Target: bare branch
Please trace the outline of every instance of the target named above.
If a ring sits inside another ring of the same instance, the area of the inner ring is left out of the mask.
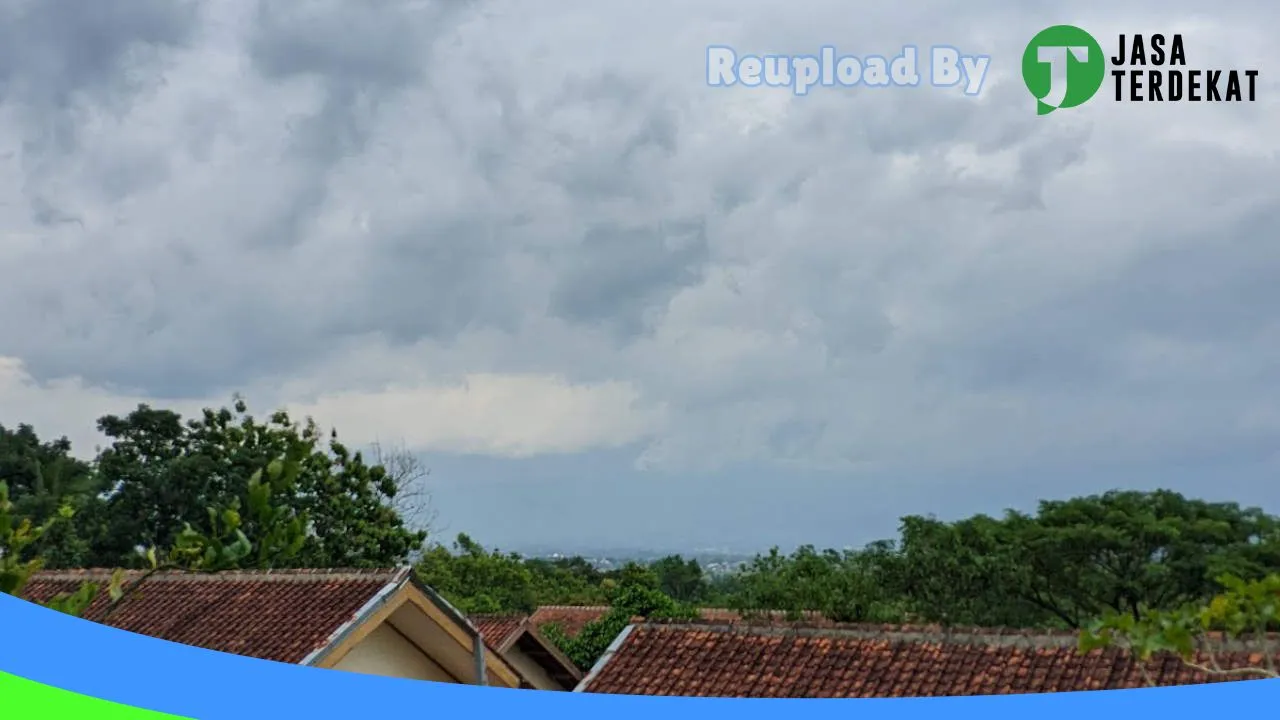
[[[1157,685],[1154,679],[1149,672],[1147,661],[1140,660],[1135,657],[1135,662],[1138,666],[1140,674],[1145,684],[1149,687],[1156,687]]]
[[[1280,677],[1276,670],[1265,632],[1260,635],[1266,667],[1251,666],[1225,669],[1219,659],[1220,654],[1229,650],[1230,637],[1224,632],[1206,632],[1200,638],[1200,651],[1208,662],[1198,663],[1188,658],[1182,658],[1183,664],[1190,668],[1215,676],[1252,676],[1266,678],[1275,678]],[[1247,640],[1247,636],[1241,636],[1239,640]],[[1220,643],[1215,646],[1215,639]]]
[[[1144,683],[1149,687],[1156,687],[1157,683],[1151,675],[1148,666],[1150,661],[1141,659],[1140,655],[1129,640],[1125,638],[1118,643],[1123,651],[1128,655],[1131,660],[1137,667]]]
[[[1184,664],[1191,668],[1205,673],[1209,675],[1230,676],[1241,676],[1252,675],[1265,678],[1276,678],[1280,676],[1273,671],[1265,668],[1255,667],[1246,667],[1230,669],[1223,669],[1219,667],[1213,667],[1184,660]]]
[[[1261,650],[1264,657],[1267,671],[1275,678],[1277,675],[1277,669],[1274,656],[1274,652],[1270,640],[1266,619],[1262,619],[1259,623],[1256,635],[1260,638]]]
[[[392,446],[375,441],[370,447],[373,462],[385,469],[395,488],[395,495],[389,499],[389,503],[412,528],[432,534],[437,520],[437,512],[433,506],[431,492],[427,482],[430,472],[422,463],[419,457],[413,453],[402,443]]]
[[[1212,633],[1207,633],[1204,637],[1203,649],[1209,660],[1209,667],[1212,668],[1212,672],[1222,674],[1223,670],[1217,658],[1217,652],[1214,647],[1213,642]],[[1227,640],[1224,633],[1223,641],[1224,648]],[[1187,665],[1195,667],[1195,664],[1187,661]]]

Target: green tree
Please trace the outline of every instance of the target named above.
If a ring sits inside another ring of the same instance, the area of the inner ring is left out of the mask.
[[[647,567],[631,564],[620,573],[609,594],[610,610],[598,620],[586,624],[576,636],[569,638],[557,625],[549,624],[540,629],[582,670],[591,668],[613,641],[634,618],[677,620],[682,619],[692,620],[698,617],[696,608],[676,601],[659,590],[657,578]]]
[[[100,493],[104,488],[93,473],[90,465],[72,456],[70,442],[64,437],[49,442],[41,441],[31,425],[22,424],[11,430],[0,424],[0,480],[8,485],[12,501],[17,509],[29,517],[42,521],[57,515],[62,505],[60,500],[66,497]]]
[[[531,573],[536,605],[594,605],[608,602],[603,588],[604,574],[583,558],[577,556],[568,558],[545,559],[541,558],[526,558],[523,562]]]
[[[429,548],[416,565],[417,576],[434,589],[465,613],[530,613],[538,606],[533,575],[520,554],[503,552],[497,549],[489,551],[465,534],[458,534],[451,550],[439,545]]]
[[[1270,634],[1280,623],[1280,575],[1273,574],[1248,581],[1226,574],[1218,578],[1223,590],[1206,602],[1191,602],[1172,610],[1149,610],[1139,613],[1111,610],[1080,633],[1080,651],[1086,653],[1096,648],[1114,646],[1125,649],[1139,659],[1148,685],[1156,684],[1146,672],[1146,663],[1155,653],[1170,652],[1178,656],[1183,663],[1210,676],[1249,678],[1277,678],[1276,646]],[[1237,662],[1223,662],[1229,652]]]
[[[887,591],[902,598],[907,615],[918,620],[953,625],[973,625],[1030,627],[1053,624],[1056,619],[1052,614],[1034,603],[1041,589],[1039,585],[1021,587],[1016,584],[1022,576],[1022,558],[1001,521],[981,515],[954,523],[945,523],[929,518],[910,516],[903,519],[897,552],[883,556],[883,576]]]
[[[161,569],[167,566],[190,571],[215,572],[246,567],[265,569],[290,566],[305,549],[310,539],[308,534],[309,518],[305,512],[281,501],[293,497],[297,490],[297,483],[310,456],[309,448],[303,443],[294,443],[282,457],[270,460],[265,468],[252,472],[243,495],[232,497],[226,507],[210,506],[206,508],[207,530],[201,531],[187,523],[179,533],[172,548],[164,556],[164,563],[158,562],[154,551],[149,551],[147,557],[153,569]]]
[[[619,568],[606,572],[602,586],[610,597],[617,593],[619,587],[642,588],[656,591],[660,590],[660,578],[651,566],[632,561],[628,561]]]
[[[200,532],[188,524],[178,533],[174,546],[162,551],[150,546],[138,554],[148,568],[143,576],[164,570],[211,572],[247,567],[267,569],[289,565],[304,547],[307,540],[307,517],[288,506],[276,503],[292,491],[307,455],[305,447],[297,444],[282,456],[269,461],[264,470],[252,472],[243,497],[233,497],[226,507],[208,506],[206,511],[211,531]],[[17,518],[6,483],[0,481],[0,592],[20,596],[33,574],[43,568],[44,560],[38,554],[28,557],[43,535],[55,527],[72,521],[74,510],[65,504],[56,516],[37,526],[28,518]],[[49,607],[74,615],[81,615],[99,595],[101,588],[97,582],[85,582],[74,592],[61,594],[45,603]],[[118,568],[112,575],[107,587],[110,594],[109,615],[119,601],[140,584],[141,578],[126,582],[124,571]],[[249,527],[258,534],[252,540],[244,529]]]
[[[1213,594],[1213,578],[1227,571],[1251,579],[1280,564],[1276,520],[1256,509],[1242,509],[1238,505],[1191,500],[1171,491],[1117,491],[1063,501],[1043,501],[1034,516],[1010,511],[1001,520],[981,515],[951,524],[920,517],[904,517],[900,547],[884,577],[905,600],[914,616],[943,623],[1023,626],[1052,625],[1075,628],[1108,611],[1128,612],[1136,618],[1149,609],[1167,609]]]
[[[1145,608],[1175,608],[1193,600],[1207,598],[1218,588],[1214,579],[1226,573],[1252,579],[1262,578],[1268,568],[1280,567],[1280,546],[1276,519],[1255,508],[1243,509],[1235,503],[1213,503],[1189,499],[1170,491],[1143,492],[1119,491],[1097,496],[1042,503],[1035,519],[1013,516],[1011,525],[1027,543],[1025,574],[1045,578],[1046,591],[1057,607],[1085,620],[1107,611],[1127,612],[1138,618]]]
[[[415,567],[421,580],[434,588],[461,610],[471,613],[529,613],[541,605],[568,604],[598,604],[606,602],[605,576],[582,558],[530,559],[518,554],[486,549],[466,534],[459,534],[450,548],[438,544],[427,549]]]
[[[657,577],[659,587],[665,594],[679,602],[690,603],[698,603],[704,601],[708,595],[709,585],[702,568],[696,559],[685,561],[681,555],[669,555],[651,563],[650,568]]]
[[[49,442],[42,441],[31,425],[19,425],[13,430],[0,425],[0,481],[8,486],[15,515],[29,520],[36,526],[43,526],[58,515],[67,506],[77,514],[77,523],[53,523],[24,551],[29,558],[39,553],[47,567],[70,567],[82,565],[88,554],[88,542],[81,529],[92,527],[101,503],[98,496],[105,488],[91,466],[71,455],[71,444],[65,437]]]
[[[97,458],[97,469],[110,489],[92,558],[95,564],[110,565],[134,561],[138,547],[171,547],[187,526],[204,535],[216,535],[219,529],[207,512],[208,507],[225,507],[247,495],[252,474],[282,456],[299,457],[297,474],[276,501],[308,519],[306,542],[292,562],[308,567],[367,567],[397,565],[424,542],[425,533],[409,530],[393,505],[398,483],[382,466],[366,464],[360,452],[351,452],[332,432],[326,442],[313,421],[297,423],[281,410],[262,422],[248,414],[245,403],[237,398],[232,408],[206,409],[200,417],[184,422],[177,413],[142,405],[124,417],[109,415],[99,420],[99,428],[112,441]]]
[[[738,578],[736,591],[730,600],[730,607],[749,616],[757,611],[785,611],[791,619],[798,619],[802,611],[816,611],[833,620],[844,622],[889,622],[901,619],[901,612],[894,598],[885,592],[886,557],[892,550],[892,545],[876,543],[861,551],[847,550],[842,552],[831,549],[820,551],[808,545],[799,548],[789,556],[783,556],[776,546],[767,554],[759,555],[744,567]]]

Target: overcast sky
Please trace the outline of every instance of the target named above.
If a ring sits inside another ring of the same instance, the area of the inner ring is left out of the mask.
[[[244,394],[259,412],[286,405],[336,427],[348,440],[404,443],[424,455],[442,526],[506,547],[537,543],[759,548],[803,542],[845,546],[893,534],[901,514],[964,515],[1118,487],[1163,487],[1280,510],[1280,246],[1277,160],[1280,56],[1270,35],[1280,8],[1249,1],[1198,11],[1192,2],[1108,3],[1109,10],[1041,12],[1037,3],[800,1],[332,2],[3,0],[0,30],[0,423],[30,422],[91,452],[95,417],[146,401],[189,410]],[[1063,22],[1084,26],[1112,53],[1117,32],[1183,32],[1189,67],[1262,69],[1255,104],[1115,104],[1108,84],[1090,104],[1039,118],[1019,75],[1023,47],[1042,27]],[[779,89],[707,88],[706,45],[748,52],[895,54],[905,45],[945,44],[993,57],[981,96],[941,89],[819,89],[799,99]]]

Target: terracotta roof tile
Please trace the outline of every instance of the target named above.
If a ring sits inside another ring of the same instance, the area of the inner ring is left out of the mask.
[[[156,573],[148,576],[135,572],[127,575],[128,594],[108,613],[109,598],[104,590],[88,609],[83,618],[132,632],[203,648],[295,664],[326,645],[331,635],[353,618],[381,590],[406,578],[407,570],[357,570],[232,572],[215,574]],[[24,589],[25,599],[44,603],[59,594],[72,592],[88,579],[105,585],[110,579],[110,571],[85,571],[38,572]]]
[[[474,614],[468,618],[481,634],[490,650],[499,654],[505,654],[517,646],[545,669],[564,690],[572,690],[581,678],[581,671],[549,639],[542,636],[526,615],[502,615]]]
[[[538,628],[551,624],[559,626],[563,632],[570,637],[576,636],[589,623],[601,619],[609,610],[609,606],[576,606],[555,605],[539,607],[530,617],[531,624]],[[786,618],[786,613],[779,611],[756,611],[746,616],[739,611],[721,608],[703,608],[698,610],[702,621],[723,624],[778,625],[792,624]],[[807,625],[825,625],[832,624],[825,620],[820,612],[806,611],[801,614],[801,622]]]
[[[990,631],[979,634],[923,628],[886,628],[879,626],[849,626],[811,629],[647,624],[634,626],[615,653],[584,683],[584,691],[601,693],[730,697],[912,697],[1031,693],[1140,687],[1146,684],[1137,663],[1126,653],[1113,649],[1080,655],[1073,634]],[[1149,661],[1147,671],[1157,685],[1183,685],[1226,680],[1190,669],[1173,656],[1162,656]],[[1239,667],[1250,659],[1244,652],[1219,655],[1223,667]]]
[[[539,628],[549,624],[557,625],[565,634],[571,637],[576,636],[588,623],[596,621],[605,615],[609,611],[609,606],[575,606],[554,605],[538,607],[530,617],[530,621],[533,626]]]
[[[522,628],[527,616],[519,615],[494,615],[479,614],[469,616],[468,618],[491,648],[502,649]]]

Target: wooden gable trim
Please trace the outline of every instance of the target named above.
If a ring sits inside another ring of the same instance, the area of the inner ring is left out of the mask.
[[[382,607],[364,619],[332,647],[315,666],[321,668],[332,669],[356,646],[361,642],[375,629],[386,622],[389,618],[407,602],[408,597],[405,591],[408,585],[404,585],[395,592]]]

